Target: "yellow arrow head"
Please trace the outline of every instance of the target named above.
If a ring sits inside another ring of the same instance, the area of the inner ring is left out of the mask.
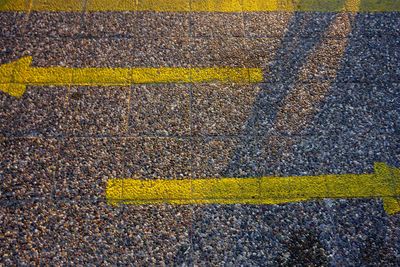
[[[382,198],[385,211],[389,214],[394,214],[400,212],[400,169],[391,167],[384,163],[375,163],[374,167],[377,180],[377,182],[381,184],[382,188],[386,187],[384,195]]]
[[[18,83],[14,80],[16,75],[23,77],[25,72],[26,73],[29,69],[32,61],[32,57],[28,56],[12,62],[4,64],[0,66],[0,90],[10,95],[18,98],[23,95],[26,89],[26,85],[22,83]]]

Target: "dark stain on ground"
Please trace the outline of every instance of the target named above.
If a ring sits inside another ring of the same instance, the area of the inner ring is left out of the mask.
[[[78,92],[75,92],[71,94],[70,98],[74,100],[79,100],[83,97],[82,93]]]
[[[329,260],[325,250],[323,246],[320,242],[317,234],[313,232],[306,229],[299,229],[301,230],[294,231],[285,242],[284,244],[287,249],[277,256],[276,262],[281,266],[329,266]]]

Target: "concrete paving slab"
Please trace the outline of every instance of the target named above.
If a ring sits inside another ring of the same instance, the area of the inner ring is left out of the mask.
[[[124,168],[124,164],[122,152],[124,147],[121,144],[121,140],[116,138],[87,138],[71,137],[57,139],[58,146],[60,149],[57,160],[59,167],[57,170],[57,174],[54,180],[54,198],[62,200],[105,200],[104,195],[105,184],[108,178],[112,176],[119,177],[123,174]]]
[[[130,94],[129,132],[133,135],[187,136],[191,134],[190,85],[185,84],[179,85],[160,84],[150,85],[132,86]]]
[[[381,13],[362,13],[357,15],[355,24],[354,29],[355,33],[359,34],[360,33],[366,35],[379,36],[384,37],[390,35],[398,36],[400,32],[399,27],[400,20],[398,12],[387,12]]]
[[[238,67],[244,67],[248,61],[248,56],[246,53],[246,47],[243,38],[226,38],[198,38],[190,40],[190,52],[192,64],[199,67],[208,66],[215,66]]]
[[[190,209],[166,206],[162,207],[112,207],[103,202],[34,202],[18,202],[12,205],[0,205],[3,226],[0,233],[6,239],[0,244],[1,258],[3,263],[12,265],[17,264],[25,265],[38,264],[70,264],[85,265],[98,264],[115,265],[133,262],[142,264],[183,263],[188,261],[190,245],[188,234],[191,215]]]
[[[136,49],[134,63],[135,66],[148,67],[158,67],[167,66],[182,67],[186,67],[190,66],[190,50],[191,52],[190,43],[188,38],[180,37],[165,37],[159,38],[142,39],[140,38],[135,39],[135,43]]]
[[[193,244],[194,264],[201,265],[210,263],[232,265],[239,264],[255,266],[260,265],[290,265],[304,263],[321,266],[329,262],[329,252],[320,241],[320,236],[327,233],[328,227],[320,227],[330,223],[323,213],[324,205],[318,202],[306,204],[291,204],[283,206],[249,206],[243,205],[221,206],[217,205],[194,207]]]
[[[244,22],[246,35],[250,37],[271,37],[282,38],[286,32],[289,24],[292,18],[293,14],[286,12],[254,12],[250,13],[244,13]]]
[[[239,85],[233,84],[229,85],[211,84],[197,84],[192,87],[193,100],[191,105],[192,113],[192,131],[193,135],[220,135],[224,136],[235,135],[240,135],[245,126],[253,108],[253,104],[260,89],[258,86],[246,85]]]
[[[338,251],[342,256],[337,259],[337,264],[364,265],[377,265],[382,264],[390,266],[395,266],[398,262],[398,246],[399,236],[396,229],[398,227],[393,224],[399,217],[389,218],[382,213],[380,201],[374,200],[351,200],[349,201],[339,200],[329,202],[329,208],[332,212],[331,217],[334,223],[340,243]],[[354,225],[352,228],[350,225]]]
[[[224,173],[228,164],[234,154],[235,150],[238,146],[240,141],[238,137],[226,137],[216,136],[214,137],[197,137],[193,138],[192,143],[192,148],[193,152],[192,157],[192,172],[193,178],[215,178],[224,177]]]
[[[191,31],[191,36],[195,38],[198,37],[244,37],[245,30],[244,29],[244,22],[242,13],[202,13],[192,12],[190,17]]]
[[[1,27],[0,31],[0,35],[3,37],[12,37],[21,36],[25,31],[27,16],[25,13],[5,12],[1,12],[0,15]]]
[[[169,137],[158,138],[156,137],[143,137],[139,138],[131,137],[123,140],[123,153],[126,173],[122,177],[128,178],[133,177],[137,179],[170,179],[174,178],[181,179],[187,179],[191,177],[191,145],[188,139]]]
[[[47,37],[68,37],[75,38],[80,35],[83,31],[82,26],[82,15],[84,14],[78,12],[74,13],[58,12],[31,12],[27,21],[25,30],[24,35],[30,36]]]
[[[400,68],[398,67],[400,63],[400,54],[399,50],[400,46],[400,38],[396,37],[393,37],[389,42],[388,47],[389,53],[388,66],[388,70],[390,74],[388,78],[390,81],[397,82],[400,80]]]
[[[137,17],[136,13],[127,11],[125,12],[86,12],[83,17],[84,35],[90,37],[128,37],[136,35],[139,26]]]
[[[12,137],[19,136],[29,136],[33,137],[44,136],[56,136],[62,134],[64,131],[64,120],[66,113],[66,104],[68,88],[66,87],[61,87],[50,86],[46,87],[30,87],[21,99],[16,99],[8,95],[2,94],[0,97],[2,105],[0,111],[0,135]]]
[[[68,105],[66,109],[64,121],[64,132],[68,135],[86,136],[109,135],[119,135],[127,131],[127,123],[129,99],[129,87],[108,87],[104,88],[94,87],[71,87],[68,96]]]
[[[297,1],[295,5],[281,1],[244,0],[200,1],[177,0],[163,3],[154,0],[114,1],[97,0],[56,2],[49,0],[6,0],[0,7],[0,39],[0,152],[0,228],[0,265],[130,265],[240,265],[397,266],[400,248],[398,178],[400,174],[399,100],[398,7],[387,1],[339,2],[322,5],[320,1]],[[272,198],[261,206],[256,196]],[[136,199],[148,191],[147,199]]]
[[[342,63],[342,67],[338,75],[337,80],[340,81],[352,82],[356,81],[363,82],[386,81],[389,79],[388,64],[389,55],[388,52],[388,38],[368,37],[362,37],[356,36],[351,38],[350,37]]]
[[[137,12],[137,35],[143,38],[168,37],[188,37],[190,29],[189,24],[190,13],[164,12],[160,13],[150,12]]]
[[[58,159],[59,149],[58,143],[52,139],[28,138],[15,138],[11,139],[2,139],[0,144],[2,153],[1,156],[1,186],[0,197],[1,201],[10,200],[19,200],[42,199],[49,200],[53,192],[54,179],[56,176],[56,171],[59,165]]]

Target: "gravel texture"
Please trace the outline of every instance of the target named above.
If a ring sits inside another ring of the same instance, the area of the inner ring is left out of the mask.
[[[191,39],[190,47],[191,59],[194,65],[200,67],[226,66],[227,67],[245,67],[248,61],[248,57],[244,40],[244,38],[215,37],[217,38],[195,38]]]
[[[307,12],[286,13],[278,12],[234,13],[230,14],[198,12],[181,13],[163,12],[87,12],[82,0],[82,12],[64,12],[0,13],[0,65],[27,55],[33,56],[33,67],[61,66],[78,68],[159,67],[242,67],[262,68],[264,75],[263,83],[251,85],[233,84],[157,84],[104,87],[72,86],[28,86],[24,95],[18,100],[0,91],[0,266],[59,265],[158,265],[201,266],[205,265],[252,266],[398,266],[400,257],[400,215],[386,215],[380,199],[328,199],[268,206],[245,205],[139,206],[128,205],[112,206],[105,199],[106,181],[111,178],[162,179],[190,179],[220,177],[288,176],[356,173],[373,173],[373,162],[386,162],[389,166],[400,167],[400,36],[400,16],[398,12],[347,14]]]
[[[195,37],[244,37],[244,27],[243,14],[239,13],[200,13],[193,12],[190,17],[191,29],[191,36]]]
[[[187,139],[168,137],[145,137],[141,138],[127,138],[122,140],[123,152],[123,159],[125,166],[125,175],[122,177],[134,177],[140,179],[171,179],[175,178],[177,179],[190,178],[191,174],[191,144]]]
[[[287,31],[287,27],[293,15],[289,13],[283,12],[254,12],[250,13],[244,13],[244,22],[246,34],[250,37],[269,37],[282,38]]]
[[[43,136],[56,136],[62,134],[64,129],[63,120],[66,114],[66,100],[68,89],[67,87],[62,87],[49,86],[45,87],[30,87],[20,100],[4,94],[0,95],[0,102],[2,107],[0,110],[0,135],[12,137],[19,136],[30,136],[34,137]]]
[[[38,12],[34,11],[29,14],[29,18],[26,24],[25,35],[31,36],[44,37],[67,37],[71,38],[76,37],[83,32],[82,25],[82,13],[76,12],[71,13],[61,12]]]
[[[236,137],[194,137],[192,143],[192,174],[193,178],[212,178],[223,177],[225,169],[227,165],[230,161],[234,152],[238,145],[240,140]]]
[[[53,192],[54,179],[59,165],[58,156],[60,149],[57,142],[52,139],[24,138],[15,138],[11,139],[2,139],[0,142],[1,149],[0,174],[1,182],[0,201],[7,200],[11,201],[18,200],[27,200],[37,198],[46,200],[50,199]]]
[[[141,39],[145,38],[166,37],[189,37],[189,13],[182,13],[164,12],[160,13],[148,12],[137,12],[137,37]]]
[[[388,52],[389,57],[388,62],[388,70],[391,74],[387,77],[390,81],[399,82],[400,80],[400,67],[399,69],[400,61],[400,38],[394,38],[389,41],[388,47],[389,53]]]
[[[140,67],[186,67],[190,66],[190,51],[191,51],[189,39],[182,37],[157,37],[153,38],[149,38],[145,39],[142,38],[131,40],[134,41],[136,46],[135,53],[134,65]]]
[[[383,38],[375,36],[369,37],[361,37],[355,36],[350,38],[344,57],[343,56],[342,68],[338,75],[337,80],[340,81],[352,82],[356,81],[363,82],[373,82],[380,81],[384,82],[390,80],[390,73],[388,70],[389,59],[388,46],[388,38]]]
[[[111,177],[121,177],[124,173],[124,161],[122,153],[123,149],[120,139],[114,138],[81,138],[71,137],[56,140],[59,144],[60,150],[57,161],[59,166],[57,175],[54,182],[54,197],[61,200],[65,199],[76,200],[104,200],[104,192],[107,179]]]
[[[25,31],[26,23],[27,19],[27,15],[23,13],[5,12],[1,12],[0,15],[0,33],[1,37],[10,37],[21,36]]]
[[[133,86],[131,90],[130,103],[129,126],[129,133],[136,135],[143,135],[186,136],[191,134],[190,121],[190,85],[179,85],[161,84],[159,85],[149,85]]]
[[[136,14],[132,12],[86,12],[83,18],[84,34],[89,37],[125,37],[134,36],[137,32],[138,24],[138,20]]]
[[[187,252],[190,248],[189,231],[191,210],[184,207],[159,206],[155,207],[112,207],[101,201],[94,202],[70,201],[47,202],[33,201],[0,206],[1,213],[0,217],[3,223],[0,233],[5,240],[0,245],[1,256],[0,261],[6,265],[38,265],[42,264],[85,265],[118,265],[132,263],[143,265],[151,265],[159,263],[170,264],[188,263],[190,254]]]
[[[240,135],[246,124],[246,120],[250,115],[252,111],[254,101],[259,91],[258,86],[252,85],[238,85],[232,84],[228,85],[214,84],[197,84],[193,86],[192,118],[193,135]]]
[[[68,104],[64,120],[65,132],[69,135],[87,136],[90,135],[117,135],[126,132],[127,119],[128,109],[129,87],[71,87],[68,96]]]
[[[304,204],[290,204],[283,206],[242,206],[244,205],[198,207],[194,209],[194,233],[193,239],[194,255],[194,263],[198,265],[205,265],[209,263],[226,265],[273,266],[284,265],[282,266],[305,265],[328,266],[330,257],[330,252],[320,240],[321,236],[325,235],[325,241],[332,242],[333,237],[329,231],[329,220],[324,215],[324,204],[319,202]]]

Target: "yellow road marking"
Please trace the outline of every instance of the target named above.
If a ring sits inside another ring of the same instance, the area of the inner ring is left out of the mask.
[[[383,163],[375,163],[375,174],[352,174],[290,177],[231,178],[223,178],[168,180],[109,179],[107,183],[106,198],[110,204],[132,204],[136,205],[165,203],[182,205],[189,204],[277,204],[327,198],[382,198],[385,211],[389,214],[400,212],[400,169],[390,167]]]
[[[86,7],[86,11],[92,12],[99,11],[128,11],[187,12],[191,11],[196,12],[241,12],[286,11],[290,12],[297,11],[313,11],[326,12],[355,11],[355,7],[361,12],[379,12],[400,11],[400,1],[388,0],[362,0],[359,8],[352,4],[353,1],[339,0],[271,0],[167,0],[117,0],[113,1],[107,0],[87,0]],[[83,11],[82,0],[0,0],[0,11],[63,11],[76,12]]]
[[[70,85],[107,86],[154,83],[193,83],[210,82],[233,83],[256,83],[262,81],[262,70],[257,68],[232,68],[228,67],[208,68],[178,68],[172,67],[150,68],[91,68],[43,67],[31,67],[32,57],[24,57],[16,61],[9,63],[0,66],[0,91],[2,91],[16,97],[21,97],[25,91],[27,85]]]

